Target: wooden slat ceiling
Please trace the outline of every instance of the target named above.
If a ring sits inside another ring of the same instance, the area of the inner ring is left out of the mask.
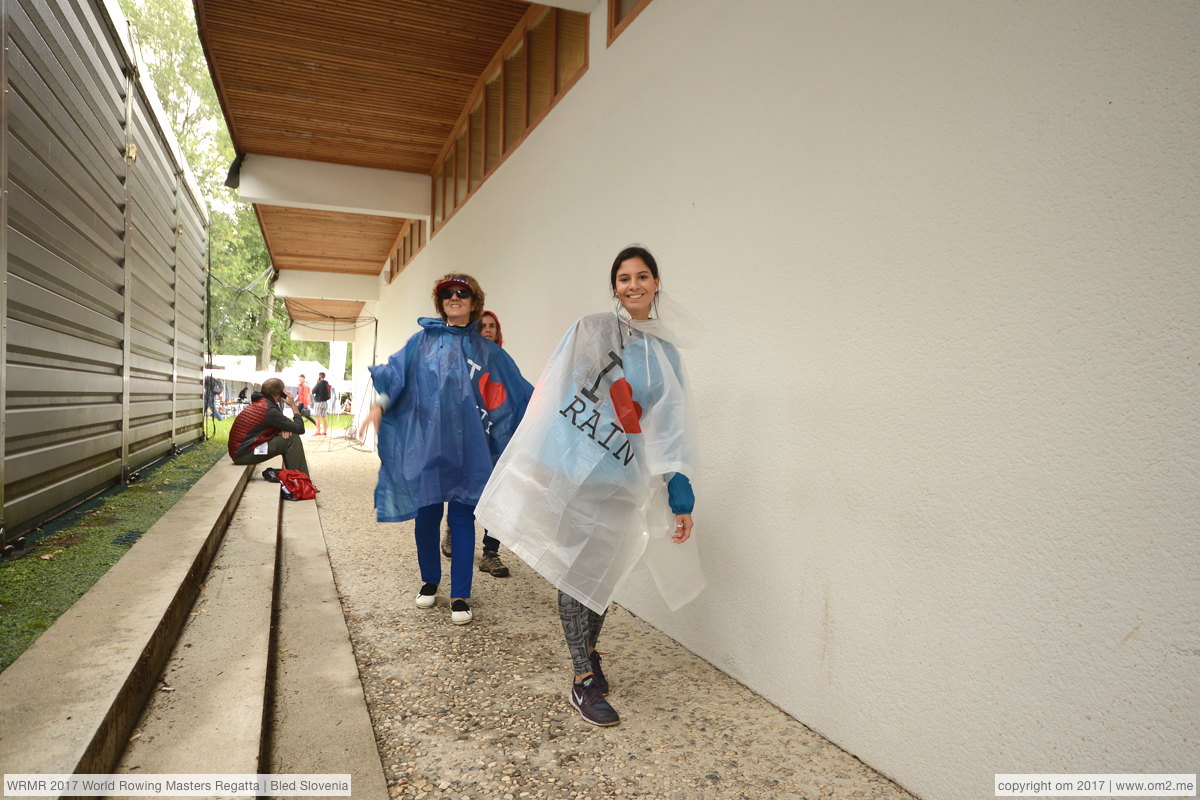
[[[364,303],[359,301],[315,300],[309,299],[286,298],[285,302],[291,319],[298,322],[322,322],[351,325],[361,316]]]
[[[194,0],[199,33],[236,152],[429,174],[479,78],[530,4],[511,0]],[[400,219],[259,205],[256,210],[275,268],[378,276],[405,221]],[[318,308],[318,318],[357,319],[363,303],[291,298],[287,304],[293,320],[307,319]]]
[[[347,274],[378,275],[406,221],[398,218],[303,209],[259,204],[255,207],[275,268]]]
[[[530,4],[514,0],[270,0],[194,0],[199,28],[236,151],[430,174],[439,153],[480,75]]]

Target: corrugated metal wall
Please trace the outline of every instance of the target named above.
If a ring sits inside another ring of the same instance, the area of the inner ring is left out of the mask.
[[[0,0],[6,56],[2,69],[7,91],[2,111],[5,134],[0,159],[4,190],[0,250],[6,281],[0,303],[5,326],[0,337],[4,384],[0,399],[0,453],[3,457],[3,529],[7,537],[77,498],[116,483],[152,459],[202,437],[202,384],[207,217],[175,144],[138,79],[118,11],[84,0]]]

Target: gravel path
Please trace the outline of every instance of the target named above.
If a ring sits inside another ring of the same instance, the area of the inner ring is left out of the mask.
[[[342,439],[307,438],[305,443],[319,496],[318,506],[392,797],[408,798],[594,798],[621,797],[693,800],[700,798],[878,798],[910,800],[914,797],[619,606],[611,608],[600,644],[612,690],[609,699],[622,715],[621,725],[603,730],[584,722],[566,701],[571,672],[552,587],[507,550],[500,551],[513,576],[501,580],[476,571],[471,603],[475,620],[467,626],[452,626],[445,591],[434,609],[420,610],[412,603],[420,584],[411,523],[376,524],[372,499],[378,465],[376,454],[355,449]]]

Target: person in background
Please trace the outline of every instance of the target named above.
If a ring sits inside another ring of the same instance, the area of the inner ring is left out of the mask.
[[[523,415],[533,389],[507,353],[478,334],[475,324],[482,314],[484,294],[475,278],[454,272],[434,282],[433,299],[438,318],[419,318],[420,330],[384,364],[369,368],[379,398],[359,429],[360,439],[372,425],[379,429],[377,450],[381,464],[375,499],[378,522],[400,522],[415,518],[415,535],[422,585],[414,601],[417,608],[434,608],[443,568],[438,553],[438,532],[446,509],[454,545],[451,563],[451,623],[462,625],[473,620],[470,605],[475,535],[474,508],[488,476]]]
[[[313,410],[313,415],[315,422],[315,431],[314,436],[326,436],[328,432],[327,421],[328,405],[332,392],[332,388],[326,380],[324,372],[319,372],[318,381],[312,388]]]
[[[250,403],[236,418],[230,431],[228,442],[228,451],[233,463],[243,465],[260,463],[281,454],[285,468],[298,470],[308,474],[308,470],[302,437],[304,426],[297,403],[287,392],[281,379],[274,377],[263,382],[261,392],[252,393]],[[290,419],[283,414],[282,407],[286,404],[295,415]]]
[[[218,404],[224,389],[223,382],[210,374],[205,376],[204,382],[205,404],[206,408],[210,410],[214,419],[218,422],[224,419],[218,408]]]
[[[311,414],[309,408],[312,402],[311,387],[307,384],[305,376],[302,373],[299,377],[299,383],[296,395],[296,401],[299,407],[299,413],[303,415],[307,413]]]
[[[482,541],[482,551],[479,563],[479,570],[499,578],[510,576],[510,569],[504,564],[499,555],[500,542],[485,529]],[[498,317],[491,310],[484,310],[478,324],[478,328],[480,335],[500,346],[504,345]],[[452,558],[452,537],[448,525],[444,530],[441,542],[441,551],[446,558]]]
[[[503,343],[502,333],[499,321],[495,313],[489,310],[485,310],[479,322],[479,331],[482,336],[502,347]]]

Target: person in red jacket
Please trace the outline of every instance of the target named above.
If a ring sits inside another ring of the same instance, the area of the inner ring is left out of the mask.
[[[312,404],[311,387],[307,384],[305,376],[302,373],[299,377],[296,400],[299,406],[303,409],[308,408]]]
[[[271,378],[263,382],[262,391],[253,393],[250,404],[236,418],[229,434],[228,451],[233,463],[241,465],[256,464],[282,454],[285,468],[298,470],[309,474],[302,438],[304,426],[297,403],[287,392],[281,379]],[[291,420],[283,414],[282,406],[285,402],[293,412],[294,416]]]

